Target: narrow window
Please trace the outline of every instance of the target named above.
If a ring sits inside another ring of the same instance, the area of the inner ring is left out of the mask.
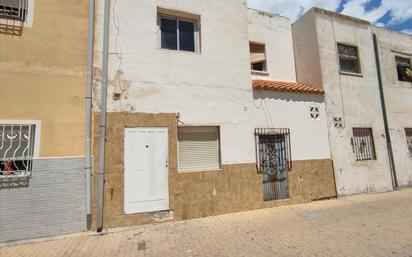
[[[353,135],[352,142],[353,152],[355,153],[356,159],[357,161],[370,160],[376,160],[375,148],[373,138],[372,132],[372,128],[353,128]]]
[[[339,58],[340,70],[340,71],[345,72],[356,73],[360,73],[360,65],[358,53],[358,48],[354,46],[350,46],[338,43],[337,45]]]
[[[266,59],[265,46],[264,44],[254,43],[249,43],[250,50],[250,54],[251,70],[254,71],[259,71],[266,72],[267,70]]]
[[[220,169],[219,128],[217,127],[178,127],[178,165],[179,171],[185,172],[206,170],[216,170]]]
[[[409,156],[412,157],[412,128],[405,128],[406,137],[407,141],[407,145],[409,153]]]
[[[29,176],[30,175],[34,149],[35,125],[11,124],[0,124],[0,178],[9,177]]]
[[[25,21],[27,17],[28,7],[28,0],[0,0],[0,18],[3,19],[17,20],[23,22]]]
[[[398,56],[395,56],[397,72],[399,81],[412,82],[412,76],[411,59]]]
[[[160,47],[164,49],[177,50],[194,52],[196,51],[197,37],[196,35],[198,26],[196,21],[192,20],[175,17],[166,17],[160,16]]]

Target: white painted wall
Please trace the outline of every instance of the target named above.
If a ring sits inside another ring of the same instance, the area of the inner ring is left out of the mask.
[[[292,160],[330,159],[330,152],[328,140],[328,132],[326,122],[326,116],[323,96],[315,95],[277,92],[273,91],[254,90],[254,110],[253,115],[255,119],[256,128],[290,128]],[[310,117],[309,108],[312,106],[320,108],[320,114],[319,118],[315,120]]]
[[[327,12],[316,11],[311,13],[315,16],[315,30],[313,31],[317,36],[318,47],[320,60],[320,66],[314,75],[322,73],[322,85],[326,93],[326,106],[331,152],[334,163],[335,175],[338,195],[347,195],[365,192],[392,190],[390,170],[384,135],[384,128],[380,103],[376,67],[374,60],[374,53],[371,27],[367,24],[337,15],[331,15]],[[372,127],[377,160],[367,161],[356,161],[351,145],[352,127]],[[336,45],[337,41],[357,45],[359,50],[362,74],[361,76],[340,75]],[[341,129],[335,129],[332,122],[335,115],[343,116],[345,121],[345,127]],[[304,55],[296,56],[298,62],[300,57],[304,58]],[[309,70],[299,72],[308,73],[312,72]],[[300,26],[296,22],[294,28]]]
[[[373,27],[373,31],[377,36],[380,55],[382,78],[384,87],[385,99],[393,151],[399,186],[412,185],[412,157],[409,156],[406,139],[405,128],[412,128],[412,83],[399,81],[397,76],[395,56],[401,56],[412,59],[412,36],[376,27]]]
[[[111,9],[110,51],[108,108],[109,112],[147,112],[151,113],[168,112],[180,113],[180,123],[186,125],[220,125],[220,131],[222,164],[245,163],[255,163],[255,148],[254,129],[267,126],[291,128],[292,133],[293,155],[294,160],[329,158],[324,119],[313,122],[309,120],[308,104],[318,104],[323,109],[321,99],[296,95],[265,93],[263,99],[253,95],[251,83],[249,40],[267,43],[267,54],[270,79],[296,81],[290,20],[286,18],[248,11],[245,0],[210,1],[192,0],[144,0],[136,1],[119,1]],[[199,15],[200,21],[201,53],[196,53],[158,49],[157,7]],[[101,66],[103,9],[102,1],[98,1],[96,20],[96,68]],[[96,76],[94,95],[94,109],[99,111],[100,90],[99,69],[96,69]],[[122,101],[115,101],[111,98],[114,92],[123,94]],[[262,109],[257,107],[263,101],[268,108]],[[265,115],[272,118],[272,125],[266,122]],[[112,20],[118,20],[117,30]]]
[[[122,91],[116,83],[110,83],[108,111],[123,111],[156,113],[161,112],[179,112],[181,123],[187,125],[219,125],[221,136],[221,156],[223,164],[238,163],[251,163],[255,162],[253,127],[251,120],[252,95],[249,56],[247,12],[246,0],[229,0],[225,1],[215,0],[206,1],[196,0],[131,0],[127,1],[118,1],[116,6],[112,7],[110,53],[121,52],[122,60],[121,65],[115,53],[110,55],[110,78],[114,77],[117,70],[123,71],[124,79],[119,86],[126,89],[127,100],[112,101],[112,93]],[[158,49],[157,7],[180,11],[200,15],[201,31],[201,52],[197,53]],[[100,59],[103,16],[102,1],[98,1],[97,15],[96,52],[97,57],[96,66],[100,67]],[[118,19],[119,28],[116,51],[116,36],[117,32],[112,19]],[[95,99],[100,99],[99,88],[95,92]],[[98,108],[98,101],[94,104]]]
[[[306,94],[286,93],[272,91],[254,90],[253,96],[254,100],[253,111],[253,115],[254,123],[256,128],[289,128],[291,135],[292,160],[328,159],[330,158],[324,101],[323,96]],[[296,82],[296,77],[291,24],[289,18],[257,11],[253,9],[249,11],[249,39],[253,42],[264,43],[266,46],[266,53],[268,76],[253,75],[253,79],[260,79]],[[319,107],[321,113],[318,120],[311,120],[309,110],[310,106]]]
[[[294,60],[293,45],[291,29],[291,23],[289,19],[285,17],[255,10],[249,9],[248,15],[249,23],[249,38],[251,42],[265,44],[266,50],[266,54],[267,70],[268,76],[253,76],[253,78],[260,79],[268,79],[284,81],[296,81],[295,64]]]

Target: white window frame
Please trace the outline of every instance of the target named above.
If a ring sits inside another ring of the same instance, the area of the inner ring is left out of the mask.
[[[41,131],[41,121],[39,120],[0,120],[0,125],[26,125],[34,125],[35,127],[35,133],[33,151],[33,158],[39,158],[40,145]]]
[[[26,19],[23,23],[23,27],[26,27],[31,28],[33,26],[34,10],[35,0],[28,0],[27,14]],[[0,24],[3,24],[3,20],[5,19],[0,18]]]
[[[200,53],[200,39],[199,24],[199,20],[195,19],[186,18],[160,13],[158,13],[157,18],[158,43],[158,48],[160,49],[174,51],[182,52],[195,53]],[[172,49],[162,48],[161,45],[161,19],[163,18],[171,20],[176,20],[177,22],[177,49]],[[180,50],[179,26],[179,25],[179,21],[190,22],[194,24],[194,37],[195,51],[191,52],[193,51]]]
[[[189,125],[185,126],[179,126],[177,130],[177,160],[178,172],[181,173],[199,172],[206,171],[217,171],[221,170],[222,165],[221,158],[221,141],[220,134],[221,136],[220,130],[220,126],[213,125],[197,126],[192,126]],[[193,129],[200,128],[198,129],[205,128],[216,128],[217,132],[217,159],[218,167],[209,169],[198,169],[194,168],[190,169],[183,169],[180,167],[179,150],[180,145],[179,140],[179,128],[195,128]]]

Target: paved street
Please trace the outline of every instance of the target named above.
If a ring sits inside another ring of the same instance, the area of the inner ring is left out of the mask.
[[[18,257],[31,256],[41,257],[70,256],[74,257],[141,256],[305,256],[412,256],[412,188],[395,192],[364,195],[334,200],[316,202],[309,204],[281,207],[180,222],[141,226],[102,235],[87,233],[71,236],[62,239],[10,246],[0,248],[0,257]]]

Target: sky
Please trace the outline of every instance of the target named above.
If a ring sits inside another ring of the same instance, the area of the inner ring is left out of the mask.
[[[390,29],[406,33],[412,35],[412,0],[248,0],[248,6],[252,8],[261,10],[282,15],[290,18],[293,22],[297,19],[312,7],[318,7],[329,10],[370,21],[371,22],[378,26],[383,26]]]

